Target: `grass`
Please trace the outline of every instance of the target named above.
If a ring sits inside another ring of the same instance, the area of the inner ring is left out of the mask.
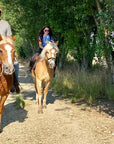
[[[97,69],[93,71],[89,72],[77,72],[77,70],[74,66],[73,68],[65,68],[65,69],[61,71],[57,71],[57,78],[55,79],[53,79],[51,87],[59,94],[62,95],[63,98],[69,98],[71,99],[71,103],[75,103],[76,101],[83,100],[90,104],[94,103],[97,99],[103,99],[114,100],[114,86],[113,86],[108,82],[107,77],[106,71],[103,69]]]
[[[108,85],[108,86],[106,90],[106,95],[108,95],[108,99],[110,100],[114,100],[114,85]]]
[[[16,98],[15,105],[17,109],[21,109],[19,108],[23,109],[25,107],[25,103],[22,95],[21,94]]]

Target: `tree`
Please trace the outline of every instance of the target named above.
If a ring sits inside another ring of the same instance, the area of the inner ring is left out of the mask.
[[[98,16],[99,24],[97,27],[99,34],[98,32],[98,37],[100,34],[100,38],[99,36],[101,43],[102,41],[103,52],[104,50],[104,55],[105,55],[108,67],[108,70],[110,74],[110,78],[112,82],[113,84],[114,82],[114,61],[112,55],[111,56],[112,50],[112,46],[110,42],[110,40],[112,40],[111,36],[111,32],[114,30],[112,30],[113,26],[113,9],[112,0],[105,0],[104,4],[102,0],[100,3],[100,0],[96,0],[97,7],[99,16]]]

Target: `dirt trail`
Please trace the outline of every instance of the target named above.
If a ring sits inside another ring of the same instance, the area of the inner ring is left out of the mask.
[[[38,114],[38,107],[36,103],[35,102],[35,91],[33,83],[31,77],[25,77],[25,67],[22,65],[20,65],[20,73],[19,78],[22,89],[22,94],[24,97],[26,104],[24,110],[22,109],[17,110],[14,105],[14,102],[17,95],[15,94],[10,94],[5,104],[5,107],[3,115],[2,120],[4,126],[3,131],[0,135],[0,144],[56,144],[114,144],[114,116],[107,113],[103,111],[100,114],[97,109],[90,108],[85,106],[85,104],[79,104],[81,105],[74,104],[70,104],[69,100],[64,100],[60,99],[57,95],[55,95],[53,91],[49,90],[47,100],[48,106],[47,104],[47,109],[44,109],[44,113],[42,114]]]

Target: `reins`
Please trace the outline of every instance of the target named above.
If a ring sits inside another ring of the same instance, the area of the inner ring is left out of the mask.
[[[0,74],[1,77],[3,73],[3,65],[1,63],[0,66],[2,69],[1,73]]]
[[[50,60],[55,60],[55,58],[51,57],[47,59],[49,60],[52,59]]]

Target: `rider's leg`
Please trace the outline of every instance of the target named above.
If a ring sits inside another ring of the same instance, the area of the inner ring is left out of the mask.
[[[19,82],[18,83],[19,79],[18,81],[19,69],[19,64],[16,60],[16,62],[14,62],[14,66],[15,70],[13,77],[14,77],[13,85],[11,91],[12,92],[16,91],[16,93],[20,93]]]

